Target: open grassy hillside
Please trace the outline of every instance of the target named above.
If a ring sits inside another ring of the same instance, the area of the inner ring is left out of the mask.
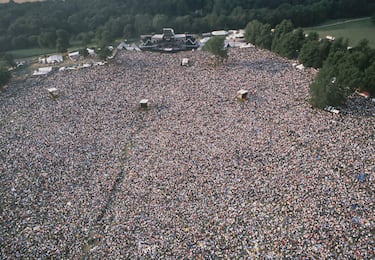
[[[351,45],[355,46],[361,39],[366,38],[368,39],[371,47],[375,48],[375,24],[372,23],[370,18],[359,18],[361,19],[346,20],[336,21],[322,25],[314,27],[304,28],[305,32],[314,32],[312,31],[318,32],[321,37],[324,37],[328,35],[331,35],[337,38],[340,37],[348,38]]]

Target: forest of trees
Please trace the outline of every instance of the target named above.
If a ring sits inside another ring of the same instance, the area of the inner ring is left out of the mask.
[[[297,27],[314,25],[329,19],[357,17],[374,14],[375,4],[372,0],[235,0],[105,0],[68,0],[62,1],[48,0],[43,2],[17,4],[13,2],[1,5],[0,12],[0,52],[18,49],[37,47],[55,48],[60,51],[64,51],[71,41],[79,42],[83,45],[99,41],[105,38],[109,40],[122,37],[127,39],[137,37],[141,34],[161,31],[162,27],[173,27],[178,32],[200,33],[218,29],[231,29],[244,28],[249,21],[256,20],[274,27],[285,19],[289,19]]]
[[[246,25],[245,34],[246,40],[261,48],[268,49],[284,57],[291,59],[297,59],[307,67],[320,68],[316,78],[310,87],[311,103],[314,107],[323,108],[328,105],[335,106],[339,106],[345,104],[347,97],[354,92],[358,88],[362,91],[366,91],[374,95],[375,91],[375,50],[369,47],[369,42],[365,39],[361,40],[357,46],[349,47],[348,40],[340,38],[333,41],[326,39],[319,39],[318,33],[311,33],[306,36],[302,29],[296,29],[290,20],[284,20],[276,26],[274,32],[270,33],[271,24],[264,24],[254,19]]]

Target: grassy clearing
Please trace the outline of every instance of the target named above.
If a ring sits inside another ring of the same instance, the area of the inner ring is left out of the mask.
[[[56,49],[52,48],[53,49],[43,48],[32,48],[28,49],[22,49],[9,51],[6,53],[9,53],[13,55],[15,59],[19,59],[34,58],[40,56],[49,55],[58,53]],[[71,45],[68,49],[68,52],[76,51],[85,47],[85,46],[82,45],[80,41],[70,41]],[[114,42],[113,46],[115,47],[124,39],[116,39]],[[94,48],[98,46],[94,43],[91,43],[87,45],[90,48]]]
[[[35,57],[47,55],[56,54],[58,53],[56,49],[54,48],[51,49],[47,48],[31,48],[29,49],[22,49],[9,51],[6,53],[11,53],[16,59],[35,58]],[[68,52],[75,51],[79,49],[84,48],[80,41],[71,41],[70,44],[72,45],[68,48]],[[90,47],[95,46],[95,44],[89,44]]]
[[[45,55],[50,54],[56,53],[56,49],[37,48],[33,48],[29,49],[26,49],[14,50],[7,52],[14,56],[14,58],[19,59]]]
[[[375,24],[372,23],[370,18],[362,18],[358,19],[339,21],[333,21],[329,24],[326,24],[314,27],[304,28],[305,33],[312,32],[317,32],[322,38],[328,35],[331,35],[337,38],[340,37],[348,38],[351,46],[355,46],[359,41],[365,38],[369,40],[369,45],[373,48],[375,48]]]

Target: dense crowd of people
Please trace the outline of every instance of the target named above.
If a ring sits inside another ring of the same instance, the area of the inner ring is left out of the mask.
[[[290,62],[263,49],[230,49],[228,60],[222,65],[214,67],[209,64],[210,56],[200,51],[169,54],[141,52],[122,52],[106,66],[54,73],[45,77],[27,79],[12,85],[0,96],[0,251],[3,259],[24,258],[207,258],[374,258],[375,245],[373,233],[375,221],[374,190],[375,156],[375,107],[371,101],[354,96],[340,115],[314,109],[308,103],[308,89],[314,74],[296,70]],[[243,102],[235,98],[239,89],[249,89],[249,99]],[[61,92],[57,99],[50,98],[47,90],[52,86]],[[139,109],[139,101],[145,98],[150,100],[150,110]],[[179,65],[185,56],[193,62],[188,68]]]

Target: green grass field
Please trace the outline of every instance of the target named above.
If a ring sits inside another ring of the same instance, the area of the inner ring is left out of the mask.
[[[369,45],[373,48],[375,48],[375,24],[371,22],[371,18],[359,18],[361,19],[344,20],[332,21],[329,23],[314,27],[304,28],[305,33],[313,32],[317,32],[322,38],[328,35],[334,36],[335,38],[341,37],[348,38],[351,46],[355,46],[359,41],[365,38],[369,40]]]
[[[41,56],[49,54],[56,53],[56,49],[37,48],[33,48],[29,49],[24,49],[9,51],[8,53],[12,54],[13,55],[15,59],[29,58],[30,57]]]

